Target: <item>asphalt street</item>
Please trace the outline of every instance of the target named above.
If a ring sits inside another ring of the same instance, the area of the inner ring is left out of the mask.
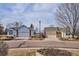
[[[77,41],[60,41],[46,40],[13,40],[9,41],[3,41],[7,43],[5,44],[7,44],[9,48],[75,48],[79,49],[79,42]]]

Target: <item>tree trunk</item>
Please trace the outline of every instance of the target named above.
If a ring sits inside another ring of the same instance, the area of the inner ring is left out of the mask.
[[[29,37],[31,37],[31,28],[29,31]]]
[[[72,36],[73,39],[75,35],[75,29],[73,29]]]
[[[74,38],[74,34],[72,32],[72,38]]]

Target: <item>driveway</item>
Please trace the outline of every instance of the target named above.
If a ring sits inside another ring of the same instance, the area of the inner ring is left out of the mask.
[[[50,41],[48,40],[53,41],[62,41],[60,40],[55,36],[51,36],[44,39],[46,40]]]

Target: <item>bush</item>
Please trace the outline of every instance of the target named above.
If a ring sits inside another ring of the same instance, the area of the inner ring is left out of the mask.
[[[41,36],[33,36],[32,35],[31,40],[42,40],[45,39]]]
[[[43,40],[43,38],[31,38],[31,40]]]
[[[78,40],[79,38],[79,36],[75,37],[74,39]]]
[[[75,38],[69,37],[65,37],[61,38],[58,39],[62,40],[73,41],[75,41],[79,39],[79,37],[73,37]]]
[[[58,38],[61,40],[69,40],[69,38]]]

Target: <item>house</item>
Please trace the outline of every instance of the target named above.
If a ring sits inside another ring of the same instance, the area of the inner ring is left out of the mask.
[[[15,28],[10,28],[6,29],[7,35],[13,35],[17,37],[17,36],[20,37],[29,37],[33,35],[34,35],[34,28],[25,26],[26,25],[23,25],[18,28],[18,32],[15,32],[17,31],[13,29]]]
[[[64,37],[65,35],[65,29],[64,28],[54,27],[45,27],[44,30],[44,32],[46,36],[51,38],[52,37],[56,37],[54,38],[59,37]]]

